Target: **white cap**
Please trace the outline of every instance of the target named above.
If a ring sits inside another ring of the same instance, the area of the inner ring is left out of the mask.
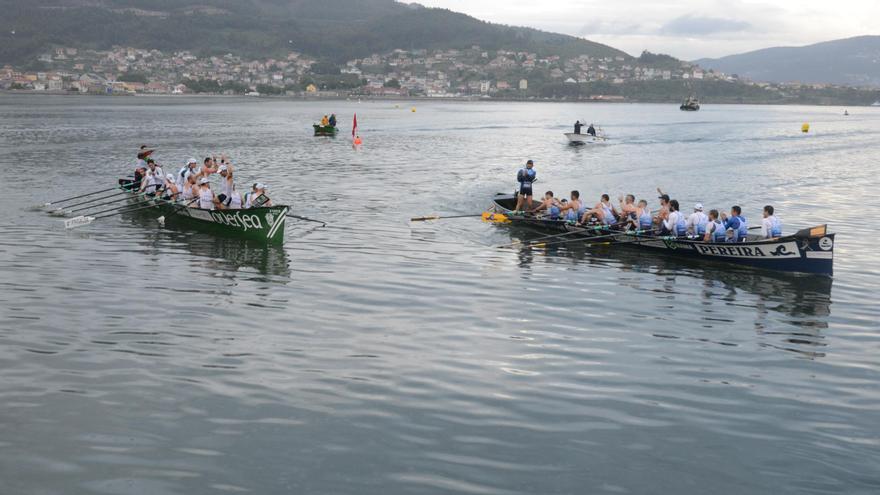
[[[166,179],[172,182],[175,182],[175,178],[174,174],[170,173],[167,173],[166,175]]]
[[[209,183],[209,179],[207,177],[203,177],[199,180],[199,184],[202,185],[207,184]]]
[[[702,211],[703,209],[703,205],[700,203],[696,203],[694,207],[695,210]]]
[[[218,172],[224,172],[228,170],[228,169],[227,165],[221,165],[218,170]]]
[[[189,158],[187,161],[187,165],[197,164],[198,163],[196,159],[194,158]]]
[[[266,189],[267,187],[265,184],[257,182],[254,187],[257,189]]]

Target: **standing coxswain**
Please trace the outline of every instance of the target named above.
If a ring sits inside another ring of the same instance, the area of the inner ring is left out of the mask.
[[[534,167],[533,160],[528,160],[525,167],[519,170],[517,174],[517,181],[520,185],[517,197],[516,211],[522,211],[523,207],[526,202],[530,211],[532,208],[532,197],[533,195],[532,186],[536,179],[536,172],[533,167]]]

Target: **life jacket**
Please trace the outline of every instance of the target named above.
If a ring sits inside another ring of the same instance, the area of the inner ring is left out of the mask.
[[[517,181],[521,183],[522,187],[527,188],[532,188],[532,183],[535,179],[536,175],[536,171],[533,169],[523,168],[518,172],[517,177]]]
[[[771,226],[770,233],[771,237],[780,237],[782,234],[781,223],[775,216],[771,216],[767,218],[771,220]]]
[[[748,228],[745,216],[739,215],[740,224],[739,228],[738,235],[741,240],[745,240],[748,234]]]
[[[199,198],[198,202],[201,209],[214,210],[214,203],[213,201],[214,197],[213,193],[210,188],[205,187],[199,193]]]
[[[695,227],[696,234],[701,235],[701,236],[705,234],[708,221],[708,216],[701,212],[696,212],[698,216],[694,223]]]
[[[717,221],[709,222],[713,227],[711,238],[712,242],[726,242],[726,232],[723,225],[720,221],[716,220]]]
[[[639,217],[639,228],[643,230],[647,230],[651,229],[653,224],[653,220],[648,209],[644,209],[642,213]]]

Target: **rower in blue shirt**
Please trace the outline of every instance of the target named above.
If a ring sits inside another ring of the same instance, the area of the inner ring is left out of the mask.
[[[519,170],[517,174],[517,180],[520,185],[517,197],[516,211],[522,211],[524,202],[528,204],[528,210],[532,210],[532,185],[535,181],[536,177],[536,172],[533,168],[534,165],[532,160],[527,160],[525,168]]]
[[[731,209],[729,217],[724,214],[721,216],[725,230],[732,231],[733,234],[729,242],[740,242],[741,240],[745,240],[748,230],[745,218],[741,216],[741,208],[735,204]]]

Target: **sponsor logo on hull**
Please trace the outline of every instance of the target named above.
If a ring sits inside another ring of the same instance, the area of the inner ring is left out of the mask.
[[[697,244],[693,245],[695,250],[701,255],[708,256],[728,258],[751,259],[768,259],[792,257],[800,257],[796,242],[791,242],[755,245],[721,244]]]
[[[261,218],[257,215],[242,213],[241,210],[237,210],[234,214],[220,211],[211,211],[210,214],[214,222],[225,225],[236,227],[247,231],[251,229],[264,229]]]

